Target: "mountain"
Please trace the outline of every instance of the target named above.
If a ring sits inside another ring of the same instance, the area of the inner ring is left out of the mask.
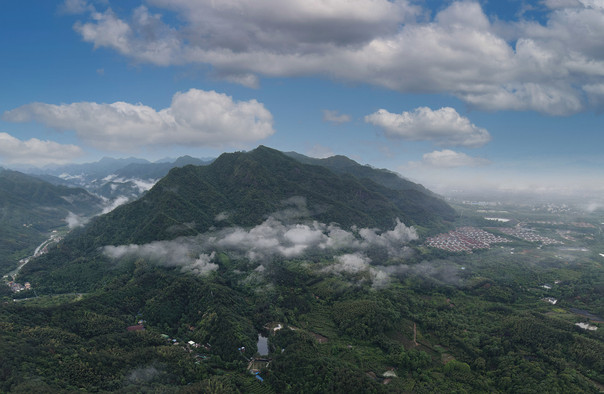
[[[139,199],[119,207],[107,214],[95,218],[84,228],[74,232],[53,252],[27,265],[21,273],[33,283],[42,283],[63,291],[86,291],[107,280],[114,275],[112,264],[101,252],[102,248],[109,245],[148,244],[155,241],[169,240],[184,236],[193,236],[223,229],[244,228],[249,229],[264,223],[270,218],[278,218],[279,223],[291,225],[296,223],[333,225],[344,230],[359,228],[389,230],[396,226],[399,220],[407,226],[414,226],[420,235],[446,229],[455,215],[454,210],[442,200],[415,190],[393,190],[365,178],[360,179],[348,174],[338,174],[322,166],[304,164],[276,150],[261,146],[250,152],[225,153],[209,165],[174,168]],[[77,266],[78,282],[73,281],[73,273]],[[295,237],[296,228],[290,235]]]
[[[43,173],[58,176],[63,175],[76,176],[80,175],[86,178],[102,178],[113,173],[118,170],[130,164],[150,164],[150,162],[144,159],[134,158],[135,157],[119,159],[106,157],[103,157],[102,159],[96,162],[77,164],[71,164],[59,166],[54,166],[46,167],[43,171]]]
[[[366,165],[362,165],[352,160],[345,156],[337,155],[322,159],[313,158],[294,152],[285,152],[286,155],[293,158],[302,163],[316,165],[325,167],[339,174],[347,174],[352,175],[358,178],[366,178],[385,187],[396,190],[415,190],[434,197],[438,196],[421,185],[410,181],[391,171],[384,169],[379,169]]]
[[[48,232],[53,229],[65,226],[67,217],[71,213],[75,215],[87,216],[101,211],[101,200],[82,189],[57,186],[28,175],[18,172],[4,169],[0,169],[0,272],[5,272],[14,266],[17,260],[30,254],[36,246],[48,237]]]
[[[397,218],[407,224],[422,227],[442,227],[444,222],[454,217],[454,210],[440,199],[413,189],[401,190],[390,189],[367,178],[360,179],[349,174],[340,174],[322,166],[304,164],[278,151],[262,146],[252,151],[223,154],[211,164],[206,166],[188,166],[173,169],[142,198],[94,221],[89,228],[89,236],[104,244],[142,243],[205,232],[212,227],[237,226],[256,226],[272,214],[284,209],[288,199],[303,197],[305,204],[303,215],[298,215],[297,220],[316,220],[323,223],[335,223],[348,228],[352,226],[391,228]],[[224,220],[218,221],[214,218],[220,215],[225,216]]]
[[[208,164],[210,162],[188,156],[183,156],[173,161],[157,163],[132,163],[115,171],[114,173],[117,177],[127,179],[159,179],[165,176],[172,168],[179,167],[183,167],[187,165],[195,165],[199,166]]]
[[[36,177],[56,185],[64,185],[84,188],[89,192],[111,200],[118,200],[123,201],[135,199],[151,188],[153,184],[168,173],[172,168],[188,165],[207,165],[211,160],[196,159],[189,156],[184,156],[175,160],[152,163],[144,159],[130,158],[124,159],[104,158],[97,162],[50,167],[42,170],[33,171]]]

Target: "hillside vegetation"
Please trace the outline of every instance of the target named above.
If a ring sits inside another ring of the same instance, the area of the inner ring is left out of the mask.
[[[48,233],[52,230],[66,225],[66,219],[70,212],[76,215],[89,215],[100,210],[101,200],[82,189],[70,188],[63,186],[56,186],[27,175],[15,171],[0,169],[0,272],[3,273],[11,270],[19,259],[30,255],[39,244],[48,237]]]

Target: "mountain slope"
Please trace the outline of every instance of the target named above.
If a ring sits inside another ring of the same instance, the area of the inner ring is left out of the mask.
[[[353,175],[358,178],[366,178],[385,187],[396,190],[415,190],[431,196],[437,197],[435,194],[421,185],[410,181],[391,171],[384,169],[377,169],[367,165],[362,165],[352,160],[345,156],[337,155],[322,159],[313,158],[294,152],[285,152],[286,155],[293,158],[302,163],[326,167],[336,173]]]
[[[360,179],[347,174],[337,174],[324,167],[303,164],[278,151],[264,147],[260,147],[251,152],[224,154],[208,166],[190,166],[174,169],[151,189],[142,199],[121,207],[91,224],[88,234],[99,244],[141,243],[204,232],[214,226],[255,226],[272,214],[290,207],[287,202],[291,198],[297,204],[303,199],[307,206],[297,206],[299,219],[311,219],[326,223],[335,222],[344,227],[356,226],[390,228],[397,217],[408,225],[432,227],[442,225],[443,220],[451,220],[454,211],[443,201],[415,190],[395,190],[387,188],[368,179]],[[221,221],[214,220],[220,214],[226,218]]]
[[[183,167],[187,165],[206,165],[210,162],[188,156],[182,156],[172,162],[150,163],[132,163],[113,172],[117,175],[117,177],[128,179],[136,178],[137,179],[159,179],[165,176],[172,168],[179,167]]]
[[[110,245],[148,244],[153,242],[203,234],[221,229],[245,228],[250,229],[265,223],[270,216],[280,223],[291,225],[316,222],[326,224],[337,223],[341,229],[364,228],[377,228],[381,231],[389,230],[397,225],[398,218],[407,226],[414,226],[419,235],[443,230],[454,217],[454,210],[443,201],[415,190],[391,190],[368,179],[359,179],[347,174],[336,174],[325,167],[303,164],[278,151],[262,146],[252,151],[224,154],[208,166],[188,166],[173,169],[141,198],[94,219],[84,228],[70,234],[61,245],[44,256],[28,264],[21,272],[23,278],[38,286],[44,285],[45,291],[56,292],[88,291],[109,280],[122,268],[102,253],[103,247]]]
[[[91,195],[84,190],[53,185],[31,176],[14,171],[0,169],[0,270],[5,271],[12,267],[18,259],[29,253],[41,242],[47,237],[47,232],[54,228],[64,226],[66,217],[71,212],[77,215],[88,215],[100,211],[101,200]]]

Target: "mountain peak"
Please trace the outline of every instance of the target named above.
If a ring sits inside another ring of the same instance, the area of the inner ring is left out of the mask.
[[[174,168],[144,196],[135,202],[118,208],[110,214],[98,219],[91,228],[92,237],[106,244],[142,243],[205,232],[217,226],[256,226],[277,213],[289,209],[284,205],[288,200],[304,201],[305,206],[294,215],[297,221],[315,221],[326,224],[335,223],[348,228],[354,226],[365,227],[390,228],[397,218],[409,225],[434,226],[439,227],[453,216],[453,210],[441,200],[417,190],[396,190],[377,183],[367,177],[360,178],[348,173],[339,173],[324,166],[305,164],[277,150],[264,146],[260,146],[252,151],[244,152],[224,153],[208,166],[189,166]],[[337,158],[340,162],[349,162],[358,166],[355,162],[342,156]],[[229,217],[218,221],[216,217]]]

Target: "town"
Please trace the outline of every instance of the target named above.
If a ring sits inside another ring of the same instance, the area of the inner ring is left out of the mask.
[[[471,252],[478,249],[489,249],[493,244],[508,243],[513,241],[511,239],[480,229],[473,227],[459,227],[452,231],[427,238],[425,243],[428,247],[440,249],[452,252]],[[491,231],[497,231],[502,233],[528,242],[539,243],[543,245],[563,244],[562,242],[539,234],[534,230],[524,227],[509,227],[485,228]]]

